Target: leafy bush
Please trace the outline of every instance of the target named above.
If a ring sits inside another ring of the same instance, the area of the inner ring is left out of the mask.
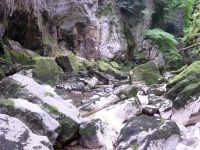
[[[178,42],[173,35],[164,31],[160,29],[149,29],[151,30],[147,30],[144,35],[146,39],[147,38],[152,39],[154,41],[158,44],[160,45],[162,51],[176,51],[176,45],[178,45]]]
[[[182,55],[180,54],[179,53],[176,47],[178,44],[178,42],[173,35],[164,31],[160,29],[150,29],[152,30],[147,30],[145,33],[145,38],[151,39],[152,40],[157,43],[160,47],[160,49],[163,53],[164,57],[168,67],[168,69],[177,69],[181,67],[181,66],[185,64]]]

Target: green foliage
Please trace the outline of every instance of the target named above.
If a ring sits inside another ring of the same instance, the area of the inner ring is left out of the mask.
[[[182,56],[177,50],[176,46],[178,45],[178,42],[173,35],[164,31],[160,29],[152,29],[145,32],[145,38],[148,38],[152,40],[157,43],[160,47],[161,52],[164,54],[165,61],[167,62],[168,69],[177,69],[185,64],[185,62]]]
[[[56,115],[60,115],[61,114],[55,106],[51,105],[49,105],[45,104],[44,107],[49,110],[49,112]]]
[[[184,27],[187,28],[189,27],[191,22],[191,18],[193,10],[195,3],[199,0],[158,0],[156,5],[157,7],[153,18],[155,23],[159,23],[161,21],[165,20],[169,17],[171,13],[173,13],[175,9],[179,9],[183,10],[184,14]]]
[[[127,14],[128,15],[142,15],[141,9],[142,10],[146,9],[145,8],[145,6],[143,0],[117,0],[117,5],[122,11],[122,12]]]
[[[113,13],[114,9],[113,11],[112,3],[113,2],[109,1],[104,4],[100,6],[99,7],[97,11],[97,15],[99,15],[106,14],[110,12]]]
[[[4,45],[3,41],[0,41],[0,49],[1,53],[0,54],[0,58],[1,58],[5,61],[12,64],[16,64],[16,63],[24,65],[30,64],[32,60],[32,58],[28,56],[25,52],[21,51],[17,51],[9,49],[9,48]]]
[[[164,31],[160,29],[149,29],[151,30],[147,30],[144,35],[146,39],[147,38],[151,39],[161,46],[161,50],[164,51],[176,51],[176,45],[178,45],[178,42],[173,35]]]

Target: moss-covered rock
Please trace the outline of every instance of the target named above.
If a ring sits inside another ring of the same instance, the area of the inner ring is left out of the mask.
[[[166,94],[169,99],[173,100],[174,104],[174,107],[179,108],[184,107],[187,103],[192,101],[194,99],[191,97],[198,97],[200,93],[199,89],[200,87],[200,61],[196,61],[185,69],[180,73],[173,78],[167,85],[167,92]]]
[[[160,73],[158,66],[152,61],[150,62],[149,62],[145,64],[139,65],[130,71],[130,77],[132,82],[137,81],[143,81],[145,84],[150,85],[160,83],[163,78]]]
[[[129,149],[133,150],[136,148],[145,150],[149,148],[150,149],[160,149],[157,147],[160,147],[156,143],[160,141],[164,144],[165,142],[162,140],[167,140],[170,136],[175,135],[180,135],[180,131],[178,127],[175,122],[170,121],[162,119],[158,117],[152,116],[141,115],[139,116],[133,117],[127,121],[121,131],[117,141],[117,146],[116,150],[125,150]],[[142,137],[141,140],[138,140],[138,137]],[[174,148],[173,146],[172,149]]]
[[[7,62],[11,64],[17,64],[15,63],[24,65],[31,64],[32,62],[32,58],[25,53],[26,52],[13,50],[4,45],[3,41],[0,41],[0,58],[4,59]]]
[[[81,62],[79,62],[75,55],[70,51],[68,52],[64,55],[60,56],[59,55],[56,59],[57,64],[63,69],[63,71],[69,72],[73,72],[76,73],[81,69],[83,68],[83,64],[82,66]]]
[[[34,58],[35,62],[36,66],[35,64],[35,69],[33,71],[33,76],[38,79],[45,83],[52,85],[59,81],[61,78],[62,80],[63,75],[63,71],[62,70],[57,64],[53,58],[41,57],[38,57]]]
[[[124,77],[125,77],[123,72],[119,70],[121,69],[119,65],[115,62],[111,62],[104,60],[100,60],[102,61],[97,61],[97,68],[98,70],[107,74],[111,74],[112,75],[116,77],[114,78],[120,79],[124,79]]]

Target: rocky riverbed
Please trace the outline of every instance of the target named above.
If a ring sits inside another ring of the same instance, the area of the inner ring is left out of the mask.
[[[42,76],[35,76],[34,73],[38,69],[30,70],[24,70],[3,79],[0,83],[0,125],[2,138],[1,141],[5,141],[0,145],[5,149],[9,149],[8,144],[19,149],[52,149],[81,150],[85,149],[114,150],[140,149],[143,150],[149,149],[164,150],[179,150],[198,149],[200,140],[199,135],[200,130],[198,122],[198,111],[200,106],[198,97],[193,97],[192,101],[188,101],[185,107],[179,109],[176,107],[178,98],[174,100],[170,98],[171,92],[175,91],[174,95],[181,97],[181,92],[177,93],[178,89],[170,88],[170,85],[180,78],[189,78],[189,76],[185,76],[192,68],[194,64],[175,77],[168,72],[160,74],[158,67],[154,62],[149,62],[138,66],[132,69],[129,74],[124,72],[122,75],[120,70],[114,73],[108,69],[109,72],[98,70],[87,69],[71,76],[69,72],[64,72],[64,78],[58,82],[50,86],[38,80]],[[107,65],[109,65],[108,61],[103,63]],[[13,131],[17,127],[19,131]],[[151,65],[151,70],[148,69]]]

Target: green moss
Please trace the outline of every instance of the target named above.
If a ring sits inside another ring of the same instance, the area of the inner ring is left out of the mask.
[[[17,63],[20,64],[25,65],[30,64],[32,60],[31,57],[30,57],[25,53],[22,51],[18,51],[12,50],[5,46],[2,40],[0,43],[0,51],[2,51],[2,55],[0,55],[0,58],[4,59],[7,62],[13,64]]]
[[[49,112],[56,115],[60,115],[61,114],[55,106],[49,105],[45,105],[44,107],[49,110]]]
[[[138,150],[139,148],[139,144],[136,143],[131,145],[132,150]]]
[[[32,59],[30,58],[32,57],[30,57],[25,53],[21,51],[12,51],[11,49],[10,53],[11,59],[13,63],[16,63],[24,65],[31,64]]]
[[[33,71],[33,76],[38,79],[39,79],[45,83],[50,84],[50,85],[54,84],[60,80],[63,76],[63,72],[62,70],[57,64],[54,59],[43,57],[36,57],[34,58],[35,62],[35,69]]]
[[[4,100],[0,100],[0,105],[13,106],[14,106],[14,103],[12,99],[6,99]]]
[[[197,77],[199,77],[200,75],[200,61],[197,61],[195,62],[182,71],[181,73],[177,75],[171,80],[170,81],[167,86],[169,88],[170,88],[179,82],[192,75],[192,76]]]
[[[54,95],[53,94],[49,92],[45,92],[44,96],[47,97],[54,97]]]
[[[82,66],[80,62],[78,62],[78,59],[77,61],[75,54],[74,56],[73,52],[69,51],[69,53],[68,51],[66,55],[68,56],[68,57],[71,65],[73,69],[74,73],[77,73]]]
[[[98,66],[98,69],[103,72],[107,73],[116,74],[120,74],[120,71],[112,66],[111,64],[107,62],[102,60],[103,61],[99,61],[97,62]],[[116,67],[116,64],[115,65]]]
[[[153,62],[149,62],[145,64],[139,65],[132,70],[131,69],[130,76],[132,81],[143,81],[145,84],[150,85],[159,83],[163,78],[160,73],[159,70],[158,66]]]
[[[120,66],[117,62],[113,61],[109,63],[111,64],[111,66],[117,69],[120,69]]]
[[[200,61],[196,61],[185,69],[180,73],[173,78],[167,85],[167,91],[166,96],[170,99],[174,101],[174,107],[179,108],[184,106],[189,102],[193,100],[192,96],[193,97],[195,97],[199,96],[200,92],[199,93],[200,83]]]
[[[187,103],[193,101],[194,99],[190,97],[193,97],[198,98],[200,94],[199,90],[200,86],[200,82],[198,83],[194,83],[184,88],[178,95],[173,104],[174,107],[179,109],[180,108],[184,107]]]

